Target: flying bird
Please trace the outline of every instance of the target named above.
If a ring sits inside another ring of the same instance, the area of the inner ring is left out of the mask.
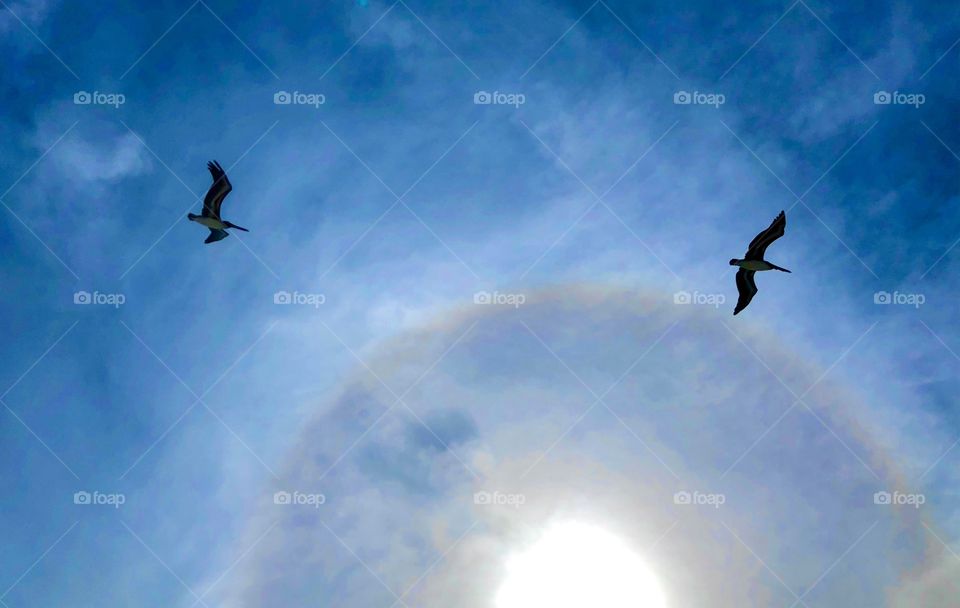
[[[764,255],[768,246],[780,237],[784,235],[786,223],[785,212],[781,211],[768,228],[756,236],[750,243],[744,259],[731,259],[729,264],[740,267],[736,275],[736,281],[739,297],[733,315],[737,314],[747,307],[758,290],[753,277],[757,271],[776,270],[789,273],[792,272],[764,260]]]
[[[241,227],[221,219],[221,207],[224,199],[232,190],[232,186],[223,169],[217,161],[208,162],[207,166],[213,178],[213,183],[206,194],[201,215],[188,213],[188,219],[204,225],[210,229],[210,234],[204,242],[208,244],[221,240],[229,236],[226,228],[231,228],[249,232],[246,228]]]

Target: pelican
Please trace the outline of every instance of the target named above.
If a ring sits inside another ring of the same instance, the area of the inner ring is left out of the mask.
[[[731,259],[729,264],[740,267],[736,275],[736,283],[739,293],[739,297],[733,315],[737,314],[747,307],[758,290],[754,280],[755,273],[759,271],[776,270],[789,273],[792,272],[764,260],[765,251],[770,244],[784,235],[786,222],[785,212],[781,211],[768,228],[757,235],[750,243],[744,259]]]
[[[232,191],[232,186],[223,169],[217,161],[208,162],[207,166],[213,178],[213,182],[205,196],[201,215],[188,213],[188,219],[210,228],[210,234],[204,242],[208,244],[221,240],[229,236],[226,228],[231,228],[249,232],[246,228],[241,227],[221,219],[221,207],[224,199]]]

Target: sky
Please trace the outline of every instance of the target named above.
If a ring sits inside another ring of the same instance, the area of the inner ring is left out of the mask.
[[[0,242],[7,337],[0,345],[0,607],[54,606],[495,606],[512,559],[559,522],[581,522],[612,533],[649,565],[670,606],[955,606],[960,595],[960,447],[959,216],[960,6],[945,2],[879,2],[863,8],[824,2],[458,2],[347,0],[326,3],[197,1],[69,3],[52,0],[1,0]],[[762,273],[753,303],[734,318],[735,274],[728,264],[783,209],[787,231],[766,256],[793,273]],[[223,217],[251,230],[205,246],[206,229],[189,222],[210,183],[209,160],[219,160],[234,184]]]

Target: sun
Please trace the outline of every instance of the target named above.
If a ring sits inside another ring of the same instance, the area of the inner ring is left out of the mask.
[[[656,578],[644,562],[619,538],[597,527],[580,523],[571,522],[555,525],[547,530],[539,541],[529,549],[509,559],[507,563],[507,576],[496,597],[496,608],[580,608],[587,606],[598,608],[665,608],[664,595]]]

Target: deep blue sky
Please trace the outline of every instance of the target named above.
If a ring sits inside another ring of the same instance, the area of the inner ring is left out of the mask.
[[[49,0],[4,0],[0,20],[3,155],[0,167],[1,314],[8,326],[0,370],[0,600],[3,606],[189,606],[213,584],[203,601],[212,605],[391,605],[358,557],[392,586],[410,585],[449,546],[426,532],[463,514],[445,498],[461,481],[474,490],[498,476],[466,463],[513,459],[535,461],[578,416],[550,418],[573,371],[599,392],[615,381],[667,326],[681,322],[685,338],[649,354],[621,404],[682,467],[713,483],[757,439],[797,451],[764,455],[769,470],[744,468],[731,494],[764,488],[771,512],[786,491],[854,477],[867,489],[924,492],[923,522],[883,524],[910,530],[875,548],[889,559],[870,560],[804,601],[830,605],[854,592],[870,605],[951,605],[960,541],[956,486],[960,336],[956,300],[960,265],[959,130],[960,6],[948,2],[876,3],[860,8],[822,2],[457,2],[242,3],[218,1],[90,4]],[[410,386],[487,309],[473,303],[478,290],[527,295],[529,318],[512,309],[448,362],[450,385],[434,386],[437,403],[365,449],[363,434],[397,398],[377,378]],[[788,232],[767,254],[794,274],[758,277],[760,293],[742,316],[729,317],[737,295],[728,263],[783,208]],[[252,230],[211,245],[185,215],[199,210],[211,158],[223,163],[234,185],[223,216]],[[329,518],[268,517],[272,492],[311,477],[328,497]],[[729,396],[762,385],[753,396],[775,407],[727,453],[704,428],[719,423],[715,408],[734,408],[724,425],[752,417],[745,400]],[[808,398],[862,403],[844,414],[826,406],[792,434],[763,433],[825,371],[828,377]],[[859,498],[798,506],[793,520],[823,531],[858,526]],[[360,513],[391,498],[411,511],[389,544]],[[604,471],[641,468],[599,441],[570,434]],[[857,538],[824,537],[825,564],[787,582],[800,594]],[[716,403],[675,428],[659,422],[686,399]],[[298,570],[276,557],[305,538],[321,555]],[[455,482],[433,468],[449,447],[472,473]],[[121,508],[73,504],[81,490],[123,494]],[[747,586],[785,592],[768,571],[727,573]],[[694,592],[668,574],[677,606],[711,596],[710,579]],[[755,536],[811,539],[815,533],[777,520]],[[274,104],[277,91],[323,94],[321,107]],[[721,307],[672,305],[680,291],[726,297]],[[274,304],[280,290],[325,296],[320,307]],[[478,91],[523,94],[523,106],[477,105]],[[74,304],[79,291],[123,295],[122,307]],[[774,543],[766,555],[773,571],[807,571]],[[121,106],[74,104],[79,91],[124,95]],[[721,106],[674,104],[679,91],[724,95]],[[924,95],[921,106],[873,103],[879,91]],[[316,475],[341,462],[359,472],[326,488]],[[874,304],[877,291],[924,297],[922,306]],[[605,323],[620,318],[637,343],[620,344]],[[516,343],[528,331],[557,340],[556,358],[539,341]],[[446,605],[451,596],[439,592],[419,598],[416,605]],[[652,307],[631,315],[621,289]],[[457,605],[489,605],[489,597],[474,591]],[[754,507],[730,501],[743,526]],[[352,554],[326,532],[349,538]]]

